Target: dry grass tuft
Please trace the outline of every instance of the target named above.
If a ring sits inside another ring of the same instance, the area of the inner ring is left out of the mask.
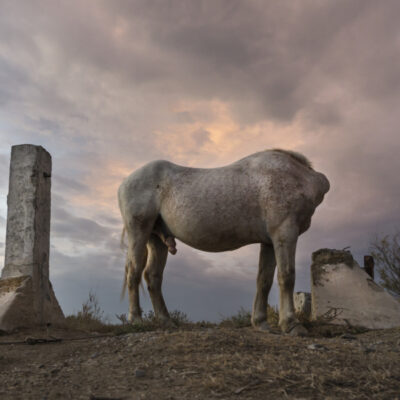
[[[77,330],[93,332],[110,332],[113,330],[113,326],[107,323],[104,317],[104,312],[101,310],[98,299],[96,295],[93,291],[90,291],[88,298],[82,305],[81,310],[75,315],[71,315],[67,316],[65,320],[66,328],[72,330]]]
[[[216,324],[204,321],[195,323],[191,322],[186,314],[176,309],[170,313],[172,323],[166,325],[157,319],[151,310],[143,316],[141,321],[139,321],[129,324],[125,314],[117,315],[116,316],[120,322],[119,324],[110,324],[104,316],[104,312],[101,309],[96,294],[90,291],[87,301],[83,303],[80,311],[75,315],[66,316],[66,329],[90,332],[110,333],[117,335],[132,333],[170,330],[174,328],[186,330],[191,330],[199,328],[244,328],[251,327],[251,312],[242,308],[235,314],[229,317],[223,318],[219,324]],[[296,314],[302,324],[308,329],[310,337],[320,337],[331,338],[346,334],[357,334],[367,332],[367,329],[349,325],[345,326],[330,324],[340,310],[332,310],[315,321],[311,321],[308,316],[301,314]],[[268,306],[267,312],[269,325],[279,331],[278,323],[279,321],[279,311],[277,307]]]
[[[190,321],[186,314],[178,310],[170,311],[170,315],[172,323],[168,325],[164,324],[155,317],[154,313],[151,311],[143,315],[142,320],[132,323],[128,323],[126,314],[116,315],[121,324],[112,324],[104,317],[104,313],[101,309],[98,299],[95,293],[90,290],[88,298],[82,305],[82,309],[73,315],[66,316],[65,327],[70,330],[75,330],[91,332],[112,333],[118,335],[130,333],[171,329],[171,327],[182,328],[189,328],[199,326],[208,325],[206,322],[194,324]]]
[[[120,325],[114,325],[114,333],[117,335],[139,332],[146,332],[150,331],[171,329],[171,327],[180,328],[187,328],[194,324],[192,324],[185,313],[178,310],[173,310],[175,311],[170,312],[170,317],[173,324],[166,325],[164,324],[156,318],[154,313],[150,311],[143,316],[141,321],[138,321],[131,324],[127,322],[125,314],[116,317],[123,323]]]
[[[299,320],[307,329],[310,337],[325,337],[330,338],[338,336],[345,334],[358,334],[368,332],[368,329],[362,327],[354,326],[349,324],[345,325],[340,325],[332,324],[332,321],[339,315],[341,311],[337,309],[331,308],[326,314],[321,316],[316,320],[311,320],[309,316],[299,313],[297,316]]]

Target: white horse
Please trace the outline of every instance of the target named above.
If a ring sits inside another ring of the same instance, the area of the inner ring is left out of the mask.
[[[206,169],[183,167],[167,161],[154,161],[140,168],[124,180],[118,191],[119,204],[128,241],[128,249],[124,287],[128,285],[130,305],[129,312],[129,321],[140,320],[139,286],[143,271],[156,317],[165,322],[169,322],[169,315],[161,291],[162,279],[168,253],[176,254],[176,238],[190,246],[203,251],[218,252],[233,250],[252,243],[261,243],[257,288],[252,311],[252,326],[267,331],[267,304],[276,264],[278,268],[278,280],[280,288],[279,324],[283,332],[299,335],[307,332],[294,315],[293,292],[295,280],[295,253],[298,236],[309,228],[312,215],[329,189],[329,182],[323,174],[314,171],[309,161],[302,154],[277,149],[258,152],[225,167]]]

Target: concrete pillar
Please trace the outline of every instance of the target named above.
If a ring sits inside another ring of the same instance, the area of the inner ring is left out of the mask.
[[[12,146],[10,169],[9,192],[7,200],[8,207],[5,258],[5,262],[0,281],[0,329],[9,330],[18,327],[49,323],[59,322],[63,319],[63,315],[55,296],[49,278],[50,221],[51,201],[51,173],[52,163],[50,155],[42,146],[26,145]]]

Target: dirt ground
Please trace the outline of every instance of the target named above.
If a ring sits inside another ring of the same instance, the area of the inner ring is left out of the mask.
[[[123,334],[118,336],[108,336],[59,330],[28,332],[0,336],[0,399],[80,399],[91,400],[120,399],[333,399],[400,399],[400,329],[373,331],[355,335],[347,334],[330,338],[319,336],[300,338],[256,331],[251,328],[194,327],[183,329]],[[64,339],[59,342],[32,345],[24,343],[26,336],[48,339],[48,335]],[[83,339],[89,335],[96,337]]]

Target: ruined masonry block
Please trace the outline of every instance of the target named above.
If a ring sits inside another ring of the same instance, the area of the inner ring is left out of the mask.
[[[400,303],[373,280],[356,262],[349,251],[345,251],[329,249],[321,249],[313,253],[311,270],[312,280],[312,319],[322,318],[327,319],[331,318],[330,323],[363,327],[370,329],[386,329],[400,326]]]
[[[51,156],[42,146],[26,145],[12,146],[10,169],[9,192],[7,200],[8,205],[5,262],[0,281],[0,330],[11,330],[16,328],[48,323],[60,323],[64,317],[53,291],[49,278],[50,219],[51,195]]]

